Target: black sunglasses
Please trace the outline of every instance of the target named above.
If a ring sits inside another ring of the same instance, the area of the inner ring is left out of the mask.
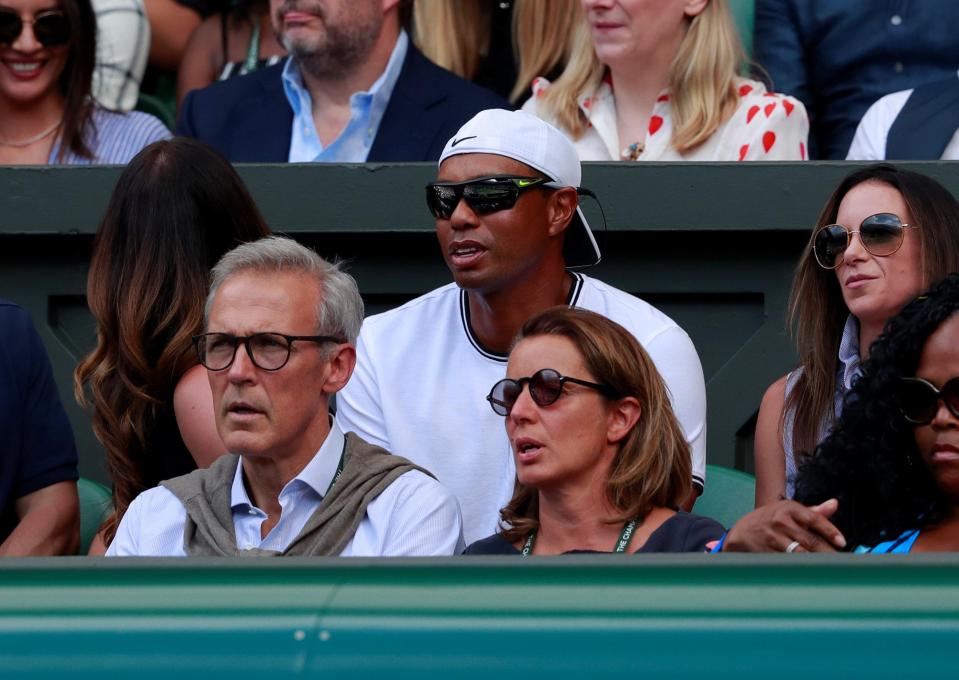
[[[490,176],[458,183],[436,182],[425,185],[427,204],[432,215],[438,219],[449,219],[459,203],[461,199],[465,199],[470,208],[479,215],[513,208],[522,192],[538,186],[542,186],[551,180],[541,177],[522,177]]]
[[[899,388],[899,396],[900,408],[906,420],[917,425],[926,425],[934,419],[938,410],[940,400],[944,403],[952,415],[959,419],[959,377],[954,377],[947,382],[941,390],[922,378],[901,378]]]
[[[866,251],[875,256],[890,256],[899,250],[904,240],[904,229],[917,227],[907,224],[903,224],[899,217],[891,213],[880,213],[868,217],[862,222],[858,230],[851,230],[842,225],[834,224],[821,227],[816,233],[813,240],[813,251],[818,264],[825,269],[835,269],[841,262],[844,251],[848,248],[854,234],[859,234],[860,240]]]
[[[32,24],[33,32],[37,41],[45,47],[51,47],[63,45],[69,42],[71,35],[69,18],[60,10],[43,12],[39,14],[31,21],[24,21],[17,12],[7,9],[0,9],[0,44],[10,45],[15,42],[21,34],[25,23]]]
[[[258,333],[245,337],[215,332],[192,336],[199,363],[212,372],[228,369],[234,361],[238,345],[244,345],[248,355],[254,365],[262,370],[275,371],[286,365],[291,355],[293,342],[306,341],[318,343],[334,342],[341,343],[347,340],[332,336],[293,336],[270,332]]]
[[[501,416],[508,416],[522,392],[524,384],[528,384],[531,397],[538,406],[544,407],[552,404],[557,401],[563,392],[564,385],[568,382],[583,386],[597,391],[610,398],[616,397],[615,391],[609,386],[562,375],[554,369],[545,368],[528,377],[517,380],[509,379],[503,379],[495,384],[486,398],[495,413]]]

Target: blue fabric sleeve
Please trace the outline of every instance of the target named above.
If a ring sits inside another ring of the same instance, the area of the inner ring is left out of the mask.
[[[78,458],[72,430],[58,393],[50,362],[43,344],[26,311],[16,305],[0,302],[0,326],[5,330],[0,350],[0,431],[0,468],[9,483],[0,488],[0,504],[5,510],[16,499],[58,482],[76,479]]]

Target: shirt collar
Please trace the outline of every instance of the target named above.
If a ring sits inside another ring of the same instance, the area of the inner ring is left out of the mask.
[[[859,326],[857,318],[850,313],[846,321],[839,346],[839,358],[843,392],[850,390],[854,381],[858,378],[860,371],[859,338]]]
[[[380,76],[367,91],[354,93],[350,99],[355,102],[359,98],[367,98],[372,100],[379,112],[381,118],[400,74],[408,49],[409,40],[405,30],[401,30],[386,67]],[[310,110],[311,100],[309,93],[304,84],[296,59],[289,57],[282,71],[281,78],[285,95],[296,117]],[[378,124],[379,120],[370,122]]]
[[[285,495],[289,489],[304,485],[314,491],[320,499],[325,495],[334,476],[344,449],[345,437],[335,419],[331,417],[331,429],[323,443],[311,460],[294,478],[287,483],[281,491],[281,496]],[[243,479],[241,458],[236,471],[231,489],[231,509],[246,509],[255,507],[247,492]]]
[[[621,143],[619,136],[614,91],[610,77],[604,77],[598,88],[591,94],[584,94],[580,96],[578,102],[580,110],[589,123],[590,127],[594,129],[604,144],[611,159],[620,159],[622,150]],[[669,89],[665,89],[660,92],[654,105],[653,114],[662,117],[669,117],[670,105]],[[646,142],[645,138],[641,140],[633,140]]]

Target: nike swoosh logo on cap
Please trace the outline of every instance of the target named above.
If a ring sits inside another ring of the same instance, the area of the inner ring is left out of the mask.
[[[453,140],[451,144],[451,148],[456,146],[460,143],[467,140],[477,138],[477,136],[468,136],[462,138]]]

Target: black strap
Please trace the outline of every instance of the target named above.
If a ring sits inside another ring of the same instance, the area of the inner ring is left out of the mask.
[[[885,158],[889,160],[938,160],[959,126],[959,79],[954,77],[948,80],[932,83],[915,88],[890,128],[887,138]]]
[[[224,11],[220,13],[221,40],[222,62],[225,66],[230,63],[228,48],[228,34],[229,30],[228,21],[228,11]]]

